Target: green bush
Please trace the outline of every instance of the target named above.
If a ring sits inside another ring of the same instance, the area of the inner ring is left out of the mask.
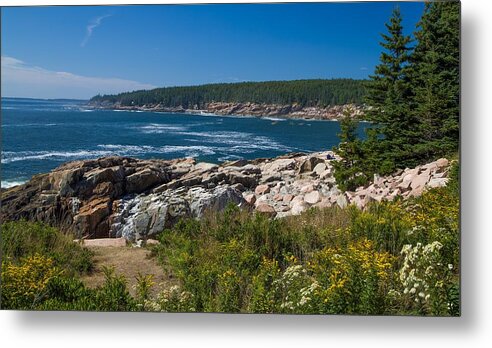
[[[458,219],[459,197],[453,192],[452,178],[449,187],[430,190],[417,198],[372,203],[363,211],[352,206],[345,209],[334,207],[321,210],[311,209],[298,216],[273,220],[261,214],[242,211],[230,205],[223,213],[208,214],[200,221],[191,219],[182,221],[172,229],[164,231],[160,236],[161,244],[154,248],[154,252],[166,266],[182,283],[183,292],[189,293],[189,307],[199,311],[226,312],[299,313],[394,314],[456,315],[459,311],[458,267],[459,263],[459,240]],[[440,243],[439,262],[433,260],[426,266],[440,267],[437,263],[447,266],[442,287],[434,297],[443,302],[419,307],[409,303],[408,297],[402,295],[405,287],[399,276],[405,266],[405,249],[410,245],[426,245],[435,242]]]
[[[15,262],[24,257],[32,256],[36,254],[47,256],[52,259],[57,266],[62,268],[70,275],[90,272],[93,268],[92,253],[87,249],[73,242],[71,236],[62,233],[57,229],[42,223],[37,222],[17,221],[3,222],[1,226],[2,242],[2,254],[4,258],[8,258]]]

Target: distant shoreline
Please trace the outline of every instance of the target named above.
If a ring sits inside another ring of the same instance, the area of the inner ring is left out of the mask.
[[[363,107],[355,104],[338,105],[326,107],[303,107],[295,105],[260,104],[252,103],[229,103],[221,102],[208,104],[206,109],[191,109],[180,107],[166,107],[159,105],[129,106],[124,106],[117,104],[102,104],[89,102],[86,107],[93,109],[118,111],[141,112],[150,112],[180,114],[201,115],[201,116],[236,117],[275,118],[282,119],[332,121],[339,121],[347,109],[353,109],[352,116],[363,116]]]

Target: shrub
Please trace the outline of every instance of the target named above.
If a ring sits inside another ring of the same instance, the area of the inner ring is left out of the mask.
[[[62,233],[58,230],[45,224],[37,222],[17,221],[3,222],[1,226],[2,240],[2,253],[4,257],[8,257],[14,262],[24,257],[36,255],[43,255],[52,259],[55,265],[63,269],[70,275],[89,272],[93,269],[92,252],[73,242],[73,238]]]
[[[444,245],[436,241],[426,245],[419,243],[415,246],[409,245],[405,245],[400,253],[403,255],[403,265],[399,272],[399,277],[403,290],[400,295],[406,304],[406,308],[415,310],[420,314],[445,315],[451,315],[459,312],[459,299],[455,296],[456,284],[453,280],[453,265],[444,263],[441,251]]]
[[[1,285],[2,283],[1,300],[2,308],[9,309],[32,309],[47,296],[47,286],[52,279],[61,272],[55,267],[52,259],[38,254],[20,259],[19,264],[14,264],[10,259],[6,259],[2,262]]]

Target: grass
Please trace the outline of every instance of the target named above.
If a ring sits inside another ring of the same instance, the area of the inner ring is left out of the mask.
[[[167,273],[163,271],[162,266],[151,256],[151,252],[145,248],[119,247],[89,247],[93,255],[94,270],[90,274],[86,274],[81,277],[82,282],[89,288],[94,289],[103,285],[106,279],[104,271],[106,267],[113,268],[115,274],[124,276],[127,282],[129,291],[132,296],[137,295],[135,290],[137,283],[138,274],[144,275],[148,274],[153,276],[153,282],[157,285],[151,288],[151,295],[156,296],[161,291],[177,284],[178,280],[169,277]]]
[[[21,258],[31,256],[38,254],[47,256],[53,260],[56,266],[63,268],[69,275],[82,274],[91,272],[93,268],[92,255],[91,251],[73,242],[72,236],[62,233],[58,230],[45,224],[37,222],[17,221],[6,222],[1,225],[2,256],[3,260],[8,259],[14,262],[18,262]]]
[[[397,314],[455,316],[460,314],[459,290],[459,191],[458,170],[456,165],[451,171],[450,182],[446,188],[433,189],[416,198],[371,204],[363,211],[352,206],[342,209],[335,207],[309,210],[300,215],[276,220],[231,206],[221,213],[208,213],[202,220],[186,219],[159,235],[160,244],[146,249],[122,247],[94,247],[89,250],[73,242],[72,238],[47,225],[22,221],[2,223],[3,254],[2,273],[2,308],[120,311],[234,312],[319,314]]]

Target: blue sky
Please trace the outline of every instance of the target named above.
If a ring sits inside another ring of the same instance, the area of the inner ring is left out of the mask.
[[[413,32],[423,10],[423,3],[371,2],[367,3],[333,3],[194,5],[29,7],[2,8],[2,96],[14,96],[48,98],[88,98],[99,93],[114,93],[129,90],[157,87],[223,82],[305,79],[310,78],[367,78],[377,64],[381,50],[379,45],[380,37],[395,5],[400,6],[407,34]]]

